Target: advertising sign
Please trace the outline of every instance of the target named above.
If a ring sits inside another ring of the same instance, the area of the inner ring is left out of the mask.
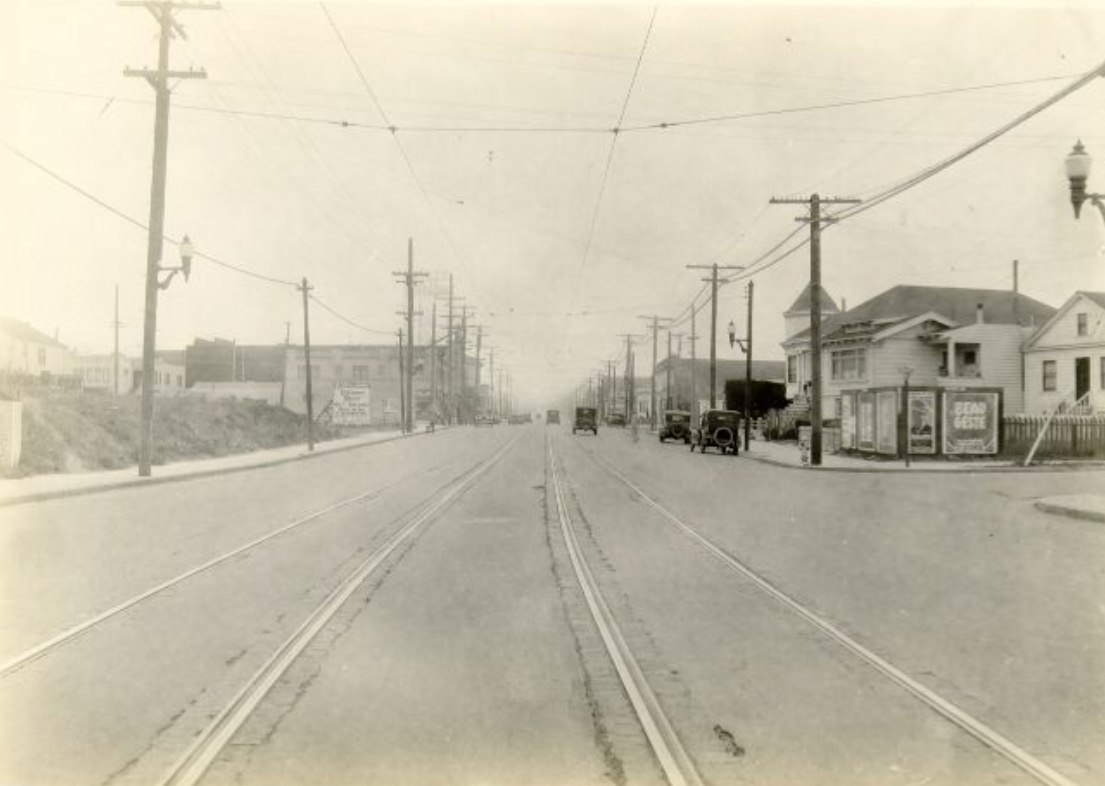
[[[858,449],[863,450],[875,450],[875,398],[874,393],[864,392],[858,394],[857,430],[858,438]]]
[[[876,428],[877,446],[877,452],[896,455],[897,448],[898,392],[893,390],[886,390],[877,392],[877,424]]]
[[[908,421],[908,432],[909,436],[908,447],[910,454],[931,454],[935,453],[936,400],[934,391],[909,391]]]
[[[943,450],[945,454],[996,454],[998,449],[999,408],[1000,396],[999,392],[971,391],[950,391],[944,391],[943,426]]]
[[[330,407],[331,419],[335,425],[351,425],[355,426],[370,425],[370,401],[371,391],[369,387],[337,386],[334,391]]]
[[[844,392],[840,400],[841,408],[840,412],[841,432],[841,448],[851,450],[856,448],[856,427],[855,398],[853,394]]]

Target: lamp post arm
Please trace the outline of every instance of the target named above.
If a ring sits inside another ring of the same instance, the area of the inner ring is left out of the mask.
[[[1105,221],[1105,195],[1101,194],[1090,194],[1086,196],[1090,201],[1098,210],[1101,214],[1103,221]]]

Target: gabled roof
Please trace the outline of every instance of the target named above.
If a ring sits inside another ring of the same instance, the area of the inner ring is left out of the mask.
[[[811,308],[811,290],[812,284],[807,284],[801,293],[784,315],[788,315],[796,313],[808,313]],[[839,308],[822,285],[820,288],[820,305],[823,313],[835,312],[839,312]]]
[[[58,347],[64,346],[60,342],[25,323],[11,318],[0,317],[0,332],[5,333],[15,339],[20,341]]]
[[[1105,292],[1076,291],[1057,311],[1037,329],[1024,344],[1024,348],[1028,349],[1035,345],[1051,328],[1058,321],[1082,298],[1089,300],[1105,310]]]
[[[1057,311],[1052,307],[1021,294],[1006,290],[898,285],[847,311],[829,316],[822,323],[822,336],[826,338],[846,324],[880,320],[904,320],[929,312],[936,312],[959,325],[977,321],[977,306],[982,305],[985,322],[993,324],[1042,323],[1051,318]],[[809,341],[809,329],[807,328],[784,341],[784,345]]]

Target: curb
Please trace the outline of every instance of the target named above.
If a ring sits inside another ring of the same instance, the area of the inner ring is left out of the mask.
[[[898,466],[888,467],[864,466],[848,467],[804,466],[757,454],[748,450],[742,450],[739,456],[752,459],[759,462],[786,469],[822,472],[855,473],[950,475],[995,473],[1042,472],[1100,471],[1105,468],[1098,464],[1086,466],[1068,465],[1034,465],[1026,467],[1018,465],[998,466],[983,466],[973,467],[966,465],[959,466],[953,469],[940,469],[916,465],[910,467]]]
[[[76,488],[37,492],[6,498],[0,498],[0,508],[53,499],[81,496],[107,491],[185,481],[270,467],[288,463],[370,447],[404,439],[427,435],[433,432],[416,432],[409,434],[401,434],[373,441],[349,445],[317,452],[304,452],[291,456],[262,460],[257,462],[228,467],[203,469],[177,475],[144,478],[138,477],[124,480],[112,481]]]
[[[1057,515],[1061,515],[1077,519],[1101,523],[1105,523],[1105,512],[1095,511],[1070,506],[1056,503],[1041,501],[1035,501],[1034,507],[1043,512]]]

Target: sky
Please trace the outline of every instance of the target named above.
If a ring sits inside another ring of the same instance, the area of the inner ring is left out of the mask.
[[[972,146],[1105,62],[1105,2],[978,3],[496,3],[228,2],[217,10],[179,9],[175,15],[188,36],[171,42],[172,69],[203,68],[208,77],[173,84],[164,233],[191,237],[198,254],[190,281],[176,280],[159,295],[158,348],[179,350],[198,337],[261,344],[302,341],[303,301],[292,283],[307,278],[312,288],[312,344],[393,342],[407,295],[392,273],[405,269],[410,241],[415,269],[429,274],[417,287],[417,342],[428,341],[434,304],[442,327],[450,275],[459,306],[469,306],[522,404],[539,408],[625,355],[624,333],[637,335],[637,371],[652,366],[648,316],[676,319],[675,333],[689,334],[689,304],[697,303],[698,355],[709,354],[700,265],[742,266],[718,294],[719,357],[741,358],[725,339],[726,323],[746,324],[745,283],[752,280],[755,358],[782,360],[783,314],[810,279],[804,205],[769,203],[773,196],[871,198]],[[23,320],[81,352],[111,352],[114,295],[118,286],[122,352],[140,356],[153,140],[153,89],[122,70],[157,65],[156,22],[146,9],[103,2],[5,0],[0,12],[0,315]],[[1099,78],[921,183],[826,228],[822,241],[822,284],[837,303],[854,306],[897,284],[1010,289],[1018,259],[1020,292],[1057,307],[1077,290],[1105,290],[1105,222],[1089,207],[1074,220],[1062,161],[1078,138],[1099,161],[1088,186],[1105,192],[1105,78]],[[162,264],[178,265],[177,248],[166,243]]]

